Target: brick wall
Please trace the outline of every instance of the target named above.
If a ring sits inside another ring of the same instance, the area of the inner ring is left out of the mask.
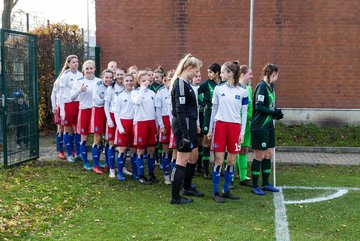
[[[278,106],[295,108],[299,107],[320,108],[360,108],[360,86],[358,82],[360,58],[360,4],[357,0],[339,1],[341,0],[295,1],[272,0],[274,1],[255,1],[253,48],[254,87],[258,81],[262,68],[268,61],[277,64],[280,70],[277,90]],[[134,64],[141,68],[162,66],[166,69],[175,68],[180,58],[190,52],[203,61],[202,77],[206,79],[206,66],[214,62],[222,63],[228,60],[238,59],[243,64],[248,63],[249,40],[249,24],[250,0],[155,0],[151,1],[139,0],[96,0],[96,31],[97,45],[101,46],[101,66],[105,68],[107,61],[116,60],[119,66],[127,67]]]

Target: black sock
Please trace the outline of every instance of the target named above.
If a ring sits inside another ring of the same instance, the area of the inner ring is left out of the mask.
[[[261,166],[261,162],[255,159],[254,158],[251,166],[252,178],[253,188],[258,187],[258,181],[260,173]]]
[[[269,178],[271,171],[271,159],[264,159],[261,164],[262,174],[263,186],[269,185]]]
[[[172,173],[172,198],[175,199],[179,199],[180,197],[180,192],[182,183],[184,178],[186,167],[180,166],[181,165],[176,165]]]
[[[206,147],[203,147],[202,165],[205,172],[205,173],[209,173],[209,169],[210,153],[210,148]]]
[[[196,164],[188,163],[187,163],[185,172],[184,183],[184,188],[185,190],[189,190],[191,187],[192,179],[194,175]]]
[[[197,167],[197,171],[201,171],[203,169],[202,166],[202,147],[200,147],[202,146],[198,147],[198,152]]]

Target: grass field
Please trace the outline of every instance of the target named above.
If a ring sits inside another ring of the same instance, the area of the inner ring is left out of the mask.
[[[191,204],[179,206],[169,205],[171,187],[161,184],[145,186],[131,180],[121,183],[102,175],[82,171],[80,163],[69,164],[63,161],[40,161],[8,169],[0,169],[0,240],[204,240],[275,240],[277,236],[274,197],[271,193],[262,197],[253,195],[248,188],[236,186],[234,192],[242,197],[239,201],[228,201],[224,204],[218,204],[211,200],[211,182],[198,176],[193,181],[207,195],[203,198],[198,198]],[[357,240],[360,235],[360,214],[358,210],[360,201],[360,191],[349,191],[346,195],[329,201],[306,204],[290,204],[285,206],[291,240]],[[277,182],[279,186],[359,187],[360,179],[360,166],[345,167],[331,166],[313,166],[279,165],[277,172]],[[328,195],[334,191],[322,190],[283,189],[284,200],[297,200]]]

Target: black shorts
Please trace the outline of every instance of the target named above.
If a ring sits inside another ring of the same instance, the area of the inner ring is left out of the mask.
[[[251,139],[252,149],[255,150],[268,150],[266,149],[271,148],[275,147],[275,130],[251,130]]]
[[[188,130],[190,138],[191,144],[192,145],[188,148],[184,148],[181,144],[181,140],[183,139],[183,135],[179,125],[178,120],[177,118],[173,118],[172,123],[172,129],[174,136],[175,140],[175,144],[177,151],[182,152],[191,152],[193,149],[198,147],[197,127],[196,119],[191,119],[187,118],[188,122]]]

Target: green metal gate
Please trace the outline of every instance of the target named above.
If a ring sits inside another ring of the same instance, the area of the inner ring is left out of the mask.
[[[39,142],[38,119],[38,57],[37,36],[30,34],[9,30],[1,29],[0,49],[1,53],[1,82],[0,97],[1,101],[0,110],[0,166],[10,166],[34,159],[39,158]]]

